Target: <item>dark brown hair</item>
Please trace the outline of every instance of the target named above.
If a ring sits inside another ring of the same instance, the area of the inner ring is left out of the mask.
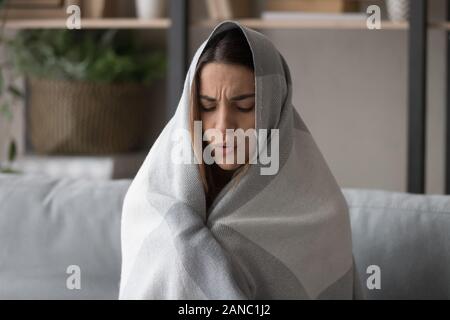
[[[198,96],[199,92],[200,74],[202,69],[206,64],[214,62],[220,63],[240,65],[248,68],[254,72],[254,63],[251,49],[241,29],[235,28],[230,30],[219,33],[211,38],[205,47],[197,63],[196,70],[191,88],[190,110],[191,132],[192,145],[199,164],[199,169],[205,192],[206,193],[214,186],[214,182],[203,162],[202,157],[204,145],[200,146],[195,145],[194,132],[194,121],[201,120],[199,111]],[[249,164],[247,163],[237,170],[233,178],[237,184],[238,177],[244,174],[247,170]]]

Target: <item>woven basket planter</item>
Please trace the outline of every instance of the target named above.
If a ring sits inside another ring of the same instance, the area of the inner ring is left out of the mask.
[[[99,84],[84,82],[75,82],[32,78],[28,81],[30,86],[29,115],[30,140],[35,152],[49,154],[101,154],[127,152],[138,149],[143,146],[148,128],[148,119],[150,108],[148,96],[149,88],[138,84]]]

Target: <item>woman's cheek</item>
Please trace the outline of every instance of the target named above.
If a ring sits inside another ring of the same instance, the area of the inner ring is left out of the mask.
[[[249,129],[255,129],[255,117],[254,113],[250,115],[248,116],[250,117],[246,118],[246,128]]]
[[[203,113],[201,116],[202,126],[203,130],[206,130],[211,128],[211,118],[207,113]]]

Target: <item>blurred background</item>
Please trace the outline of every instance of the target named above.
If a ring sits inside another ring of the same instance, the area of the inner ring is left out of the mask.
[[[448,9],[446,0],[417,1],[414,8],[408,0],[154,0],[2,0],[1,4],[0,147],[0,170],[14,174],[66,176],[100,179],[132,178],[160,132],[176,108],[187,68],[198,46],[205,40],[216,24],[225,19],[234,19],[267,35],[287,60],[293,80],[293,103],[305,121],[341,187],[346,188],[366,188],[441,194],[446,193],[446,125],[448,49]],[[374,4],[380,9],[381,29],[367,28],[367,7]],[[80,7],[81,30],[67,30],[67,22],[74,22],[78,12],[66,10],[73,5]]]

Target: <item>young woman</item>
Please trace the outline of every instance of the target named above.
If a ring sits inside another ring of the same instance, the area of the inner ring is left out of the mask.
[[[356,281],[354,269],[348,208],[342,193],[304,122],[292,104],[292,85],[289,69],[283,57],[265,36],[234,21],[226,21],[219,24],[197,51],[191,63],[177,111],[158,138],[130,187],[124,201],[122,223],[122,270],[120,288],[120,299],[352,299]],[[181,146],[184,161],[174,161]],[[183,129],[188,136],[180,139]],[[250,133],[245,135],[231,134],[236,132]]]
[[[226,129],[232,130],[241,129],[245,132],[249,129],[255,129],[255,79],[252,52],[241,30],[237,29],[232,29],[213,38],[208,44],[198,62],[192,87],[190,108],[191,122],[191,137],[193,137],[193,125],[195,121],[201,121],[203,132],[209,129],[215,129],[222,134],[223,140],[215,144],[219,146],[210,152],[215,156],[215,152],[222,152],[222,156],[232,153],[232,161],[225,162],[226,158],[222,157],[222,162],[217,156],[211,165],[200,164],[199,168],[206,196],[206,207],[207,213],[213,201],[226,184],[239,172],[245,171],[247,165],[237,162],[237,140],[226,136]],[[250,149],[250,142],[248,138],[243,149],[245,153],[245,159],[248,164]],[[228,149],[226,143],[219,144],[224,141],[229,143]],[[215,141],[206,141],[206,145]],[[196,156],[201,159],[201,154]]]

